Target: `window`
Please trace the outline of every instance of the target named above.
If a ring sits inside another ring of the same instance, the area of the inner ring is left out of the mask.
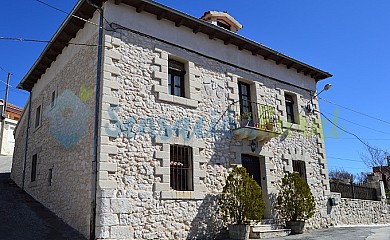
[[[51,101],[51,107],[52,109],[55,105],[56,95],[56,91],[54,91],[52,92]]]
[[[252,112],[251,102],[250,91],[250,85],[242,82],[238,82],[239,97],[240,107],[240,113],[247,113]]]
[[[231,29],[230,25],[225,22],[222,20],[217,20],[217,26],[221,27],[228,30],[232,30]]]
[[[168,94],[181,97],[185,97],[184,79],[186,73],[184,63],[182,63],[178,61],[170,59],[169,61],[168,59]]]
[[[306,171],[305,162],[300,160],[294,160],[292,161],[293,165],[293,171],[299,173],[299,174],[302,178],[306,180]]]
[[[37,171],[37,154],[34,154],[32,158],[31,176],[31,182],[32,182],[36,181]]]
[[[289,94],[285,94],[285,101],[287,117],[287,121],[291,123],[297,123],[295,117],[295,109],[294,103],[293,96]]]
[[[35,124],[35,128],[39,127],[41,124],[41,106],[38,106],[36,110]]]
[[[53,174],[52,176],[53,172],[53,169],[49,169],[48,178],[48,182],[49,186],[52,186],[52,178]]]
[[[192,155],[192,148],[183,146],[175,145],[171,145],[170,150],[170,187],[175,190],[180,191],[193,191],[193,171],[192,162],[193,164]]]

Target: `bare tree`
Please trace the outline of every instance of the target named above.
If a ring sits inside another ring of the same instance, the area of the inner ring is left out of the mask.
[[[333,169],[329,171],[329,178],[335,180],[341,181],[347,179],[349,179],[351,183],[352,182],[354,181],[354,175],[350,173],[343,169]]]
[[[366,165],[367,166],[371,168],[374,167],[382,167],[387,165],[387,157],[389,154],[388,152],[381,149],[379,147],[371,146],[367,144],[365,146],[366,152],[364,153],[360,153],[360,157]]]
[[[362,172],[358,173],[354,175],[355,183],[358,184],[366,184],[367,182],[367,177],[369,173],[367,172]]]

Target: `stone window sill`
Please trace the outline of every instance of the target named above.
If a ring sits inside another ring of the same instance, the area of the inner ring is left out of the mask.
[[[182,97],[172,95],[160,92],[159,92],[158,96],[158,100],[169,102],[173,103],[190,107],[196,108],[198,105],[198,101]]]
[[[167,200],[169,199],[173,199],[192,200],[200,200],[204,199],[205,195],[207,195],[203,192],[193,191],[179,191],[172,190],[168,191],[161,191],[161,199]]]
[[[294,123],[286,122],[283,121],[282,123],[282,127],[286,129],[294,130],[303,132],[304,130],[304,126]]]

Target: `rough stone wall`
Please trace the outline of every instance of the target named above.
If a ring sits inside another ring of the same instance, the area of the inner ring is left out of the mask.
[[[386,224],[390,223],[390,213],[389,215],[390,206],[384,201],[374,201],[357,199],[341,198],[339,193],[331,193],[335,195],[339,204],[332,207],[328,206],[327,211],[331,220],[331,225],[358,225],[381,224]]]
[[[25,186],[24,190],[52,211],[67,223],[85,236],[89,238],[91,203],[91,173],[93,157],[93,131],[94,127],[95,91],[97,48],[89,46],[70,46],[65,48],[34,87],[32,95],[32,107],[29,131],[28,148],[26,165]],[[25,127],[28,108],[19,127],[16,142],[16,151],[12,173],[12,179],[21,187],[22,169],[24,158],[25,136]],[[96,44],[97,40],[96,29],[86,33],[81,30],[73,41],[82,42],[86,39],[86,44]],[[32,181],[31,175],[33,154],[37,154],[37,169],[36,180]],[[39,105],[41,109],[41,125],[36,128],[36,113]],[[52,103],[52,94],[55,90],[55,101]],[[86,28],[91,30],[90,25]]]
[[[309,92],[244,70],[159,41],[155,39],[123,31],[106,36],[106,45],[111,48],[106,51],[103,105],[102,149],[105,153],[103,158],[104,166],[99,173],[107,180],[101,181],[98,199],[98,214],[97,237],[101,239],[115,238],[158,239],[208,238],[214,236],[224,227],[215,211],[216,199],[223,187],[225,178],[233,164],[241,164],[241,153],[263,156],[262,167],[266,173],[263,185],[271,207],[283,174],[292,170],[292,160],[305,160],[308,180],[319,207],[325,206],[329,187],[320,118],[318,114],[309,114],[301,110],[310,97]],[[228,130],[229,120],[226,111],[233,100],[238,99],[237,81],[242,79],[251,82],[255,93],[254,101],[275,106],[284,133],[265,144],[260,143],[255,153],[251,153],[248,140],[236,140]],[[177,192],[169,189],[169,147],[171,143],[194,147],[194,179],[195,191],[189,193]],[[167,84],[167,59],[171,56],[186,60],[190,82],[192,78],[201,86],[194,86],[196,102],[187,103],[187,99],[171,97],[161,94]],[[284,101],[284,91],[296,94],[300,116],[300,124],[287,124]],[[319,210],[312,224],[315,228],[321,226]],[[270,217],[275,216],[271,211]]]

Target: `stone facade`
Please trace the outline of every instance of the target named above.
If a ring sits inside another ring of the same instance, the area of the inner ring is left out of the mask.
[[[13,180],[29,194],[59,216],[67,223],[88,238],[90,230],[91,196],[91,185],[93,153],[93,133],[94,121],[93,115],[95,107],[94,89],[96,77],[96,47],[86,46],[77,46],[69,45],[40,79],[31,93],[31,113],[28,133],[27,154],[25,159],[26,135],[26,128],[29,106],[25,107],[25,112],[16,132],[16,144],[11,176]],[[92,26],[85,27],[72,41],[93,44],[97,43],[97,30]],[[37,158],[35,175],[32,171],[34,154]],[[25,176],[23,181],[24,162],[25,164]],[[40,122],[37,122],[37,115],[40,115]]]
[[[186,28],[127,6],[109,1],[105,3],[106,21],[115,23],[123,27],[104,33],[103,77],[101,95],[97,174],[96,239],[205,239],[217,236],[225,226],[216,212],[216,201],[223,188],[225,179],[233,165],[242,165],[242,154],[258,157],[260,165],[261,183],[266,203],[266,218],[278,217],[272,208],[284,174],[293,171],[293,161],[298,160],[303,161],[308,183],[315,197],[317,208],[315,215],[307,224],[307,228],[319,228],[346,222],[340,216],[344,210],[352,208],[347,201],[334,208],[332,212],[328,211],[328,199],[330,195],[328,173],[320,114],[305,111],[305,107],[315,90],[316,80],[309,76],[246,51],[242,51],[219,40],[215,40],[204,34],[197,34]],[[81,47],[77,50],[65,49],[32,90],[32,114],[29,131],[26,171],[25,190],[52,210],[77,230],[88,236],[90,214],[93,147],[94,78],[96,71],[96,48]],[[268,141],[256,141],[255,152],[250,147],[251,139],[239,139],[233,134],[239,114],[236,104],[239,99],[238,82],[243,82],[250,86],[252,100],[257,103],[272,106],[274,110],[279,134]],[[190,191],[176,191],[171,186],[172,146],[181,146],[191,150],[191,184],[194,188]],[[182,62],[185,69],[184,97],[170,95],[168,88],[168,67],[170,59]],[[19,186],[23,185],[22,178],[27,118],[23,118],[17,129],[17,152],[14,157],[12,177]],[[59,116],[68,116],[67,108],[61,108],[61,102],[72,104],[80,115],[73,122],[77,127],[60,122],[53,129],[52,120],[57,121]],[[97,37],[92,25],[80,30],[74,41],[96,43]],[[296,123],[288,123],[285,94],[293,95]],[[31,158],[38,152],[37,180],[30,184]],[[35,129],[35,113],[39,105],[43,106],[42,123]],[[55,88],[59,95],[53,108],[50,96]],[[65,129],[79,129],[74,132],[60,133]],[[318,102],[313,99],[313,107],[318,110]],[[48,182],[48,169],[53,180]],[[97,20],[96,12],[93,21]]]

